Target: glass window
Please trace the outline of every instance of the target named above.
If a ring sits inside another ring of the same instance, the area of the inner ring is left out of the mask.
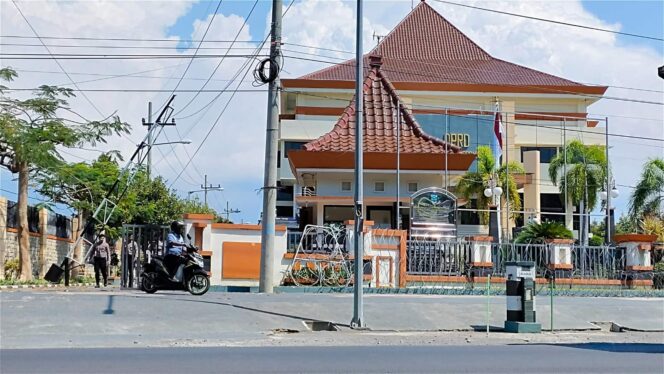
[[[416,182],[409,182],[408,185],[408,192],[417,192],[418,190],[418,183]]]
[[[285,140],[284,147],[284,158],[288,158],[288,152],[291,150],[298,150],[302,149],[305,144],[307,144],[307,142],[286,141]]]
[[[336,223],[339,224],[343,224],[346,220],[350,220],[354,219],[354,212],[352,206],[324,206],[324,223],[328,224],[332,224]]]
[[[540,163],[550,163],[553,158],[557,155],[558,149],[557,147],[521,147],[521,163],[524,159],[524,152],[536,150],[540,150]]]
[[[277,217],[292,217],[293,215],[293,206],[277,206],[276,209],[276,213]]]
[[[344,191],[351,191],[351,182],[349,181],[342,181],[341,184],[341,190]]]
[[[375,192],[384,192],[385,190],[385,183],[383,182],[375,182],[374,189]]]

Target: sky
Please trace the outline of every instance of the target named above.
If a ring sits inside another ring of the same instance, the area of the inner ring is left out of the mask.
[[[164,177],[182,196],[200,187],[206,173],[210,183],[223,185],[225,191],[209,194],[210,205],[220,212],[228,205],[242,212],[231,217],[236,221],[256,222],[260,214],[264,152],[266,96],[263,92],[224,93],[215,100],[217,93],[203,93],[194,98],[194,93],[180,92],[175,101],[176,128],[167,128],[158,141],[192,139],[191,145],[164,146],[153,152],[153,170]],[[474,10],[427,0],[433,7],[487,51],[496,57],[580,82],[611,85],[605,96],[663,102],[664,81],[656,76],[656,67],[664,63],[664,45],[660,42],[568,27]],[[197,44],[185,40],[201,39],[219,2],[215,1],[17,1],[19,6],[38,33],[43,36],[107,37],[169,39],[174,42],[46,40],[50,44],[131,46],[144,48],[158,46],[165,49],[115,49],[108,53],[192,54]],[[82,89],[147,89],[167,92],[86,92],[87,96],[104,115],[115,113],[134,127],[129,137],[113,139],[96,150],[118,149],[128,157],[146,133],[140,120],[147,115],[147,102],[152,101],[156,110],[164,103],[186,69],[187,73],[179,84],[179,90],[198,90],[218,65],[216,72],[206,89],[226,88],[246,59],[237,56],[223,59],[196,59],[187,70],[189,59],[117,60],[60,60],[61,64]],[[570,1],[463,1],[468,4],[630,33],[660,37],[664,35],[664,6],[662,1]],[[352,54],[318,49],[354,50],[355,2],[336,0],[298,0],[288,9],[289,2],[284,3],[283,37],[285,42],[309,46],[284,45],[285,55],[305,57],[324,56],[339,59],[353,58]],[[234,1],[223,0],[205,40],[238,40],[230,54],[249,54],[264,37],[270,25],[271,1],[259,0],[245,25],[245,20],[254,5],[254,0]],[[588,108],[592,115],[609,118],[612,133],[664,139],[663,106],[605,99]],[[642,164],[649,158],[664,156],[664,142],[615,138],[611,143],[611,160],[621,195],[615,202],[619,213],[625,210],[631,186],[635,185]],[[364,44],[367,50],[374,46],[373,34],[385,35],[411,10],[411,1],[367,1],[365,5]],[[44,84],[66,85],[71,83],[53,60],[8,60],[0,63],[18,69],[19,77],[12,87],[29,88]],[[0,4],[1,35],[34,35],[11,2],[3,0]],[[296,77],[328,65],[287,57],[284,62],[283,77]],[[32,47],[0,45],[2,52],[47,53],[37,39],[3,39],[3,43],[38,44]],[[99,112],[80,94],[69,104],[87,118],[100,118]],[[0,193],[15,201],[16,182],[6,170],[0,173]],[[90,160],[98,155],[97,151],[67,150],[69,161]],[[102,53],[108,49],[51,47],[52,53]],[[244,90],[256,90],[250,71],[238,87]],[[214,128],[187,169],[182,168],[195,153],[213,123]],[[228,47],[229,43],[206,43],[202,47]],[[200,49],[199,54],[220,53],[225,51]],[[649,92],[616,87],[626,87],[653,90]],[[32,204],[41,197],[31,192]],[[64,207],[57,207],[57,211],[70,212]]]

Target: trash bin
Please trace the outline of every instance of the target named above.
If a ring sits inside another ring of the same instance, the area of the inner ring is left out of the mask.
[[[64,269],[56,264],[52,264],[48,271],[47,272],[44,277],[45,280],[52,283],[59,283],[64,273]]]
[[[505,332],[524,333],[537,333],[541,332],[541,324],[536,322],[535,289],[535,280],[536,278],[535,263],[530,261],[521,261],[517,262],[507,262],[506,266],[507,280],[506,278],[507,318],[504,326]]]

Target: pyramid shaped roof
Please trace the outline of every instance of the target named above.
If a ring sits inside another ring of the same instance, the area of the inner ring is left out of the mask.
[[[397,153],[396,130],[396,119],[399,115],[401,119],[400,138],[400,153],[404,154],[411,153],[441,154],[446,152],[457,153],[462,149],[425,133],[420,126],[410,111],[401,101],[393,85],[387,77],[381,70],[382,61],[381,56],[369,56],[370,68],[363,84],[364,93],[363,130],[363,148],[365,153]],[[308,151],[355,152],[356,107],[354,96],[350,103],[345,109],[333,128],[330,132],[304,145],[304,150]]]
[[[389,74],[393,82],[424,83],[445,83],[483,85],[538,86],[562,86],[582,88],[586,86],[569,80],[495,58],[490,55],[426,3],[422,1],[368,54],[364,56],[366,67],[369,55],[381,55],[383,59],[382,71]],[[299,77],[297,81],[306,80],[353,81],[355,73],[355,60],[354,59]],[[604,93],[605,87],[592,87],[598,93]]]

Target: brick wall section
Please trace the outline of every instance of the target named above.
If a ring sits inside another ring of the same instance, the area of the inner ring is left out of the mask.
[[[35,277],[42,277],[49,268],[54,263],[60,264],[73,246],[73,241],[69,239],[56,238],[50,235],[47,235],[45,230],[49,212],[44,209],[40,214],[40,224],[43,234],[37,233],[31,233],[29,237],[32,266],[33,272]],[[0,246],[0,260],[3,266],[6,261],[18,258],[19,253],[18,236],[16,230],[6,228],[7,199],[0,196],[0,241],[0,245],[4,245],[4,257]],[[4,269],[0,267],[1,272],[0,279],[4,276]]]

